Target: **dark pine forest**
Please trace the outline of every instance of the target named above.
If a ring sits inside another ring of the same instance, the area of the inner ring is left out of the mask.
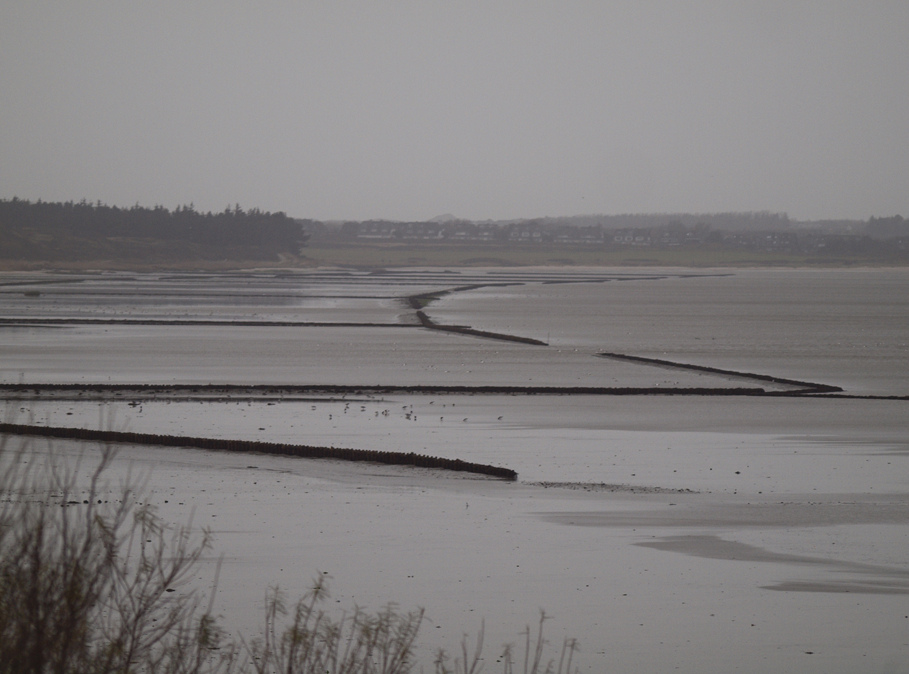
[[[244,210],[238,205],[217,213],[198,211],[191,205],[170,210],[162,206],[121,208],[100,203],[78,202],[35,202],[15,198],[0,201],[0,258],[24,260],[51,260],[56,261],[122,259],[149,261],[246,259],[251,260],[274,260],[285,256],[297,256],[308,236],[299,223],[282,212],[271,213],[257,209]]]

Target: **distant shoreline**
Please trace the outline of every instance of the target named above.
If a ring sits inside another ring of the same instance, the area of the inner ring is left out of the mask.
[[[384,268],[505,267],[679,268],[683,269],[734,268],[788,269],[909,268],[909,260],[870,258],[866,256],[837,257],[721,250],[611,249],[605,247],[557,244],[492,245],[442,244],[346,244],[319,244],[304,248],[299,256],[283,256],[274,260],[252,259],[212,259],[146,260],[130,258],[75,260],[38,260],[0,259],[0,271],[63,271],[67,272],[112,271],[152,272],[157,271],[190,271],[213,272],[273,269],[282,270],[325,268],[341,268],[371,270]]]

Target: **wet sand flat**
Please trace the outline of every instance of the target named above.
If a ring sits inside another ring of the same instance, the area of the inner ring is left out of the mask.
[[[330,573],[336,606],[377,608],[391,601],[428,610],[420,646],[425,662],[439,645],[451,649],[485,617],[490,672],[499,643],[520,641],[519,631],[546,609],[550,641],[578,637],[581,671],[798,672],[901,671],[909,644],[907,611],[909,528],[907,343],[893,321],[909,313],[909,279],[905,271],[677,273],[655,269],[618,279],[559,272],[559,284],[548,283],[545,269],[494,287],[495,270],[471,271],[471,278],[421,278],[419,272],[380,286],[331,277],[333,292],[380,296],[407,323],[409,294],[473,286],[435,299],[424,309],[435,321],[539,339],[549,346],[533,346],[409,328],[299,328],[118,326],[1,327],[0,384],[104,381],[249,384],[494,382],[626,384],[751,386],[748,381],[596,357],[606,351],[840,386],[850,396],[518,395],[397,391],[309,395],[304,399],[195,396],[105,399],[6,394],[5,413],[36,424],[243,439],[422,453],[516,469],[516,484],[422,469],[147,446],[121,446],[116,471],[149,470],[150,499],[167,519],[212,526],[216,547],[198,582],[208,583],[222,555],[217,607],[228,629],[254,630],[266,588],[277,583],[292,595],[304,591],[315,572]],[[4,309],[34,318],[65,313],[41,308],[34,298],[0,293]],[[99,316],[101,302],[81,299],[65,311]],[[56,452],[95,451],[91,445],[53,441]],[[274,292],[294,296],[294,279],[280,278]],[[173,313],[152,302],[140,311],[160,318]],[[203,296],[194,278],[180,291]],[[194,300],[190,315],[201,316],[205,302]],[[400,360],[402,341],[417,359]],[[48,444],[36,440],[31,449],[41,457]],[[267,296],[267,277],[256,292]]]

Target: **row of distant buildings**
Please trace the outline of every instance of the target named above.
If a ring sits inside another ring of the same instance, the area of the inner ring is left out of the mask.
[[[676,248],[717,248],[775,252],[801,253],[848,252],[852,253],[875,252],[885,243],[864,233],[834,233],[811,229],[783,231],[728,231],[712,228],[704,223],[687,226],[675,221],[661,226],[611,229],[600,225],[579,226],[529,221],[514,223],[482,223],[454,220],[443,222],[404,222],[382,221],[348,222],[341,225],[334,236],[348,240],[402,242],[452,242],[585,245],[620,248]],[[886,241],[886,249],[905,253],[909,237],[897,237]]]

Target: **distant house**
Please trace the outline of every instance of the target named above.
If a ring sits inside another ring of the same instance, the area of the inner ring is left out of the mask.
[[[613,231],[612,243],[615,245],[630,246],[650,246],[652,242],[651,232],[650,229],[640,228],[628,228]]]

